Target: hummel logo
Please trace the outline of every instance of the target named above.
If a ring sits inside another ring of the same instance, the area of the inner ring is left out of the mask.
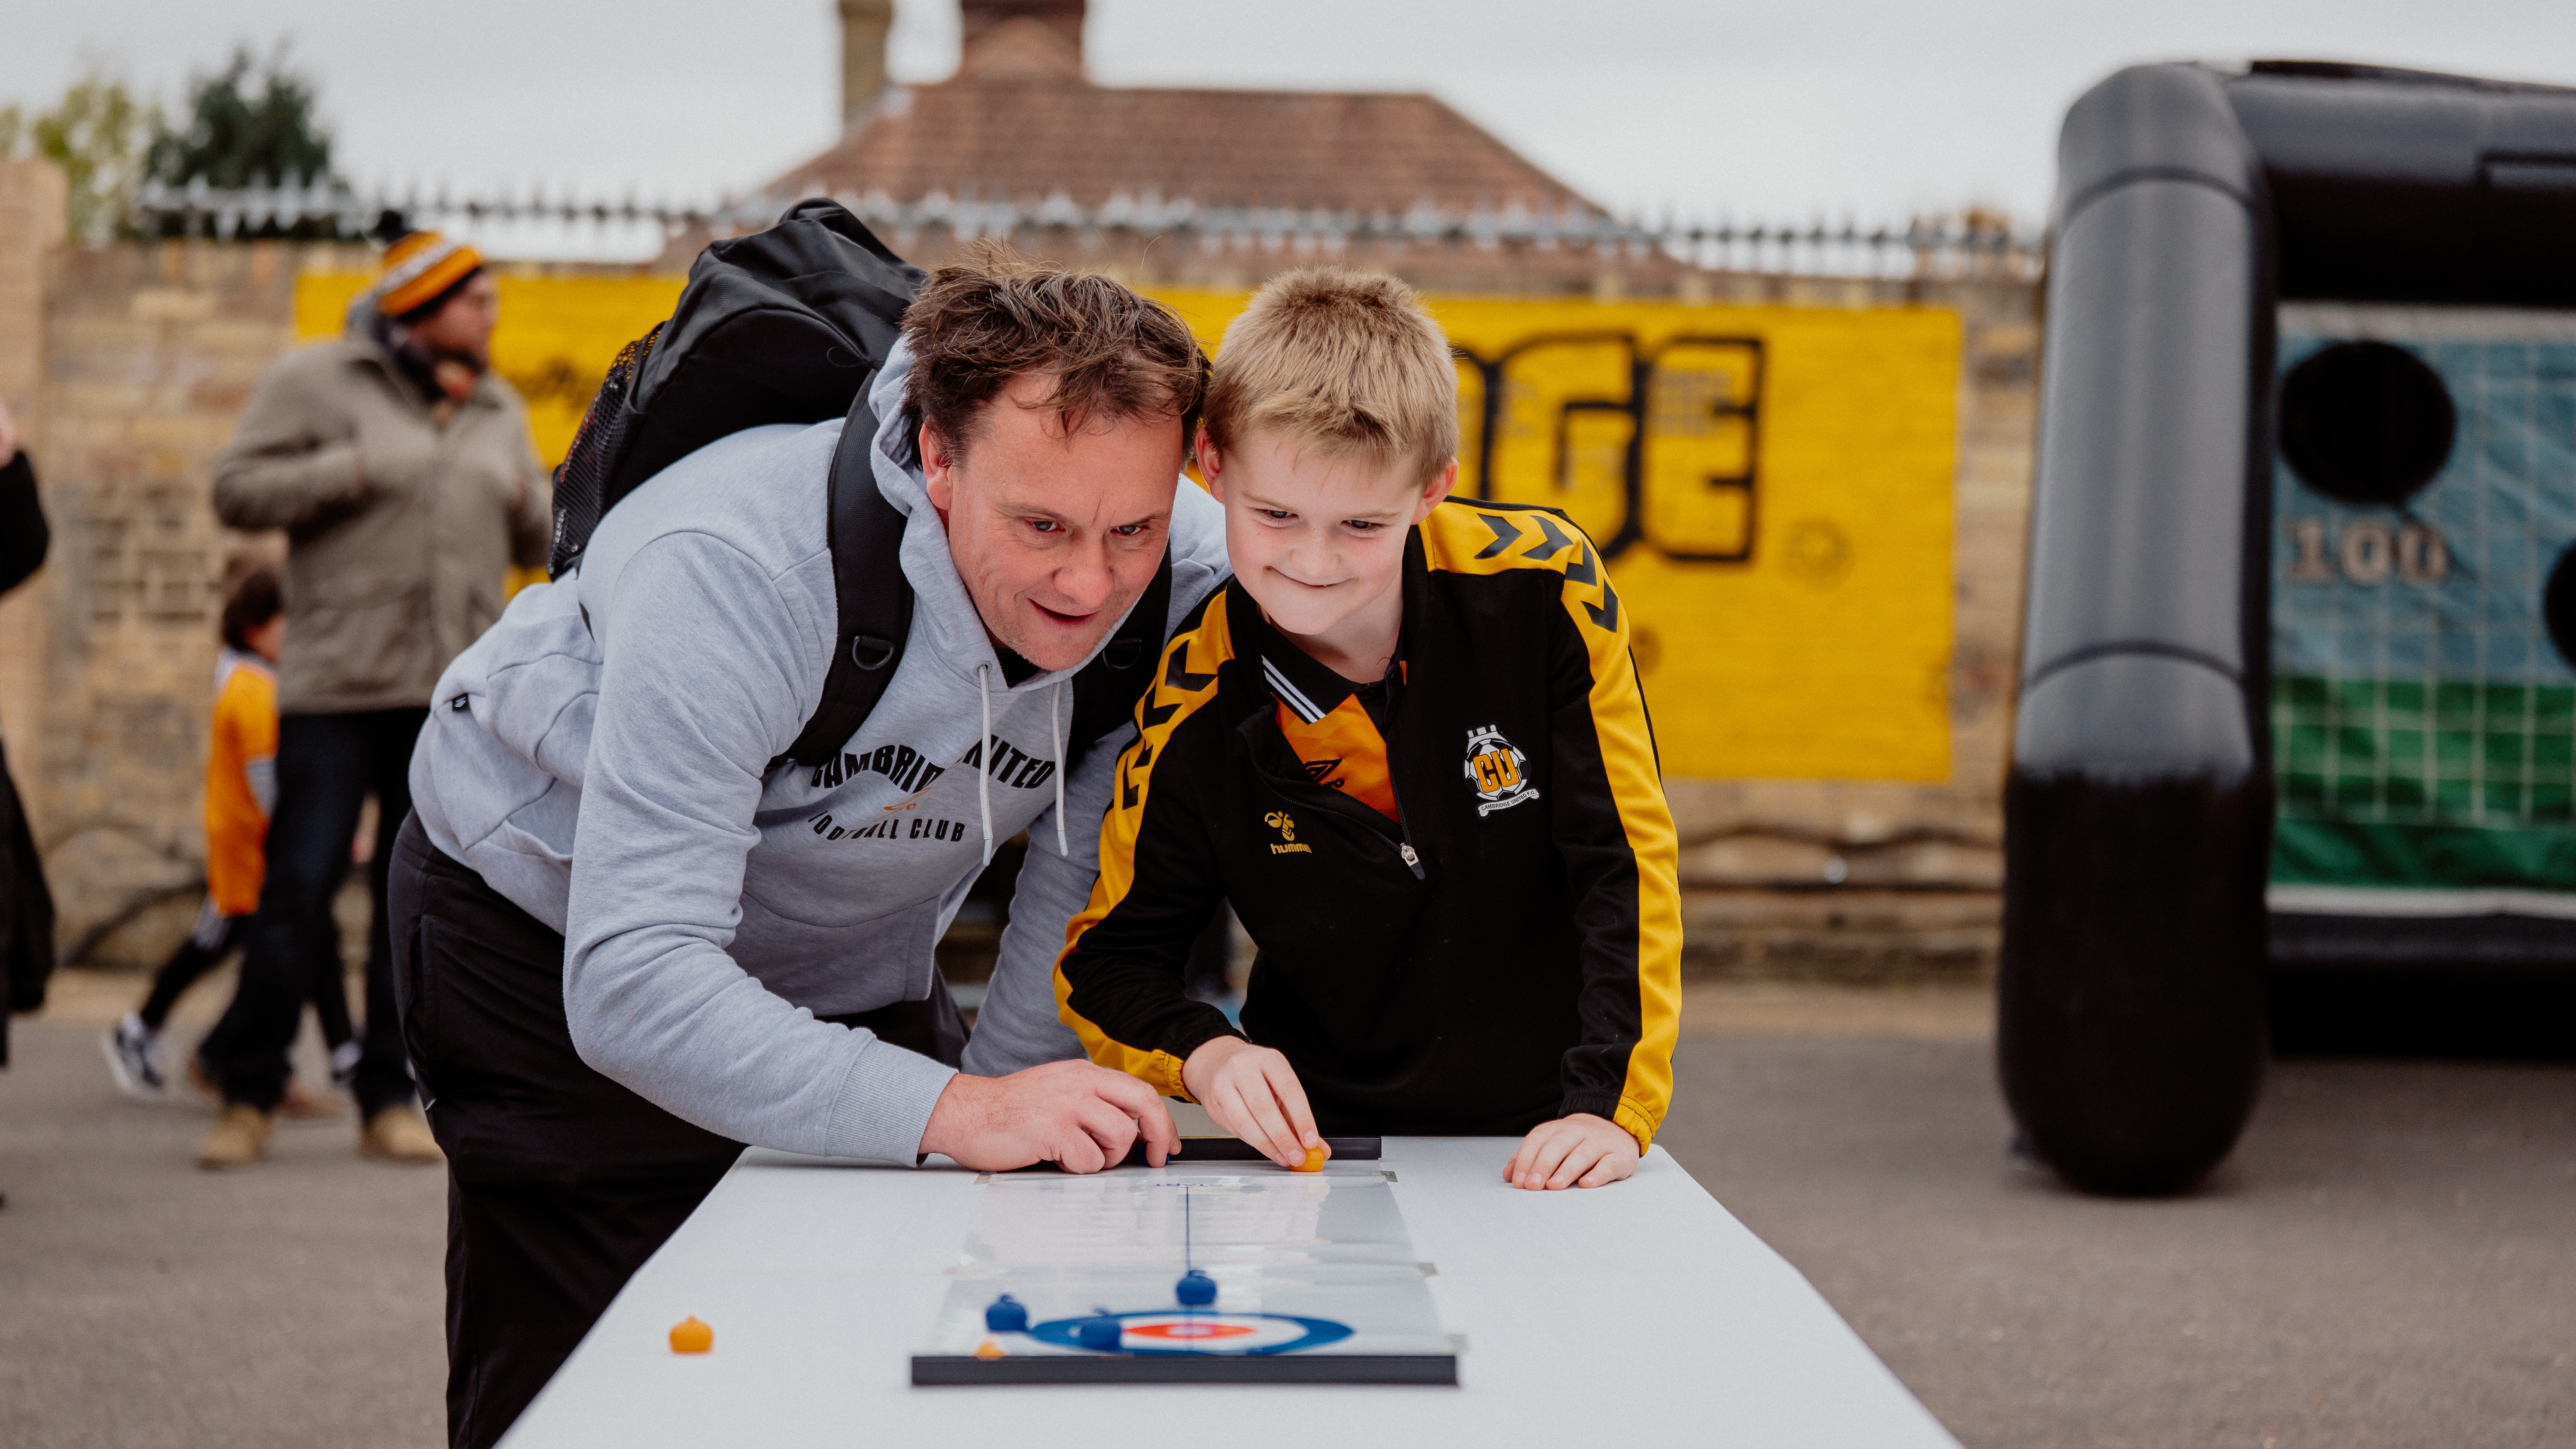
[[[1273,811],[1264,816],[1264,823],[1280,832],[1282,843],[1271,843],[1270,850],[1274,855],[1294,853],[1311,853],[1311,846],[1301,843],[1295,843],[1295,823],[1292,816],[1283,811]]]

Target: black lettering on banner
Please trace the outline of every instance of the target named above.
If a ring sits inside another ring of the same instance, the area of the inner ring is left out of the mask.
[[[1506,474],[1513,498],[1537,499],[1533,487],[1593,494],[1600,501],[1575,512],[1599,544],[1599,561],[1615,561],[1640,542],[1671,562],[1741,566],[1754,560],[1767,349],[1759,336],[1683,335],[1648,343],[1632,333],[1609,329],[1526,336],[1488,358],[1460,345],[1452,350],[1463,367],[1461,407],[1467,435],[1457,493],[1470,500],[1497,499]],[[1559,361],[1588,359],[1601,378],[1624,377],[1624,384],[1590,392],[1559,388],[1520,369],[1554,354]],[[1525,538],[1522,521],[1488,521],[1495,538],[1476,557],[1499,557]],[[1543,543],[1528,556],[1542,559],[1557,550]],[[1606,602],[1595,616],[1615,619],[1615,604]]]

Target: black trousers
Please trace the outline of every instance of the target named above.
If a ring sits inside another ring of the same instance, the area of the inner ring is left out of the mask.
[[[210,898],[202,909],[196,927],[157,971],[137,1016],[148,1030],[159,1033],[180,997],[242,943],[253,916],[226,916],[219,913]],[[309,991],[325,1042],[335,1048],[354,1038],[341,962],[336,950],[310,963]]]
[[[336,714],[283,713],[277,755],[278,797],[266,840],[266,871],[260,901],[244,943],[244,957],[236,997],[198,1052],[227,1101],[272,1110],[285,1090],[287,1060],[317,959],[338,956],[338,931],[330,906],[350,867],[350,846],[366,796],[375,795],[380,815],[369,870],[371,909],[362,1051],[353,1087],[363,1117],[410,1101],[413,1094],[392,997],[386,882],[394,838],[409,811],[408,768],[426,709],[413,708]]]
[[[562,1002],[564,939],[435,847],[412,819],[394,842],[390,883],[395,987],[407,1046],[450,1170],[447,1270],[448,1428],[454,1449],[486,1449],[508,1429],[636,1270],[686,1219],[733,1163],[743,1144],[688,1124],[585,1065],[572,1044]],[[962,1020],[942,985],[930,999],[832,1019],[956,1065],[966,1038]]]
[[[43,1004],[54,963],[54,909],[38,851],[6,763],[5,752],[0,752],[0,1068],[8,1065],[8,1018],[12,1012],[34,1011]]]

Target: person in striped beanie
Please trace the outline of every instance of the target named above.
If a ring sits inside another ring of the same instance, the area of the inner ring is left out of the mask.
[[[477,380],[489,367],[489,341],[497,313],[497,289],[475,247],[430,230],[403,232],[386,248],[382,277],[374,290],[377,340],[436,406],[454,407],[472,393]]]
[[[282,356],[260,379],[213,474],[217,517],[234,529],[286,531],[283,601],[296,621],[277,662],[276,800],[265,839],[265,874],[242,938],[243,960],[234,1000],[197,1055],[226,1105],[198,1151],[205,1168],[243,1168],[261,1159],[288,1081],[285,1063],[309,989],[310,962],[338,955],[331,900],[352,866],[352,839],[368,796],[378,804],[375,844],[366,868],[374,903],[360,1056],[347,1084],[361,1111],[360,1153],[386,1161],[433,1164],[444,1159],[416,1108],[392,995],[385,869],[410,802],[408,764],[439,674],[502,613],[508,569],[543,564],[550,536],[551,498],[519,395],[489,365],[499,289],[474,247],[431,231],[410,231],[388,214],[382,276],[352,307],[345,336]]]

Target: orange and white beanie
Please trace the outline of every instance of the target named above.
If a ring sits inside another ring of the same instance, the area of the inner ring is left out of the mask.
[[[433,231],[412,231],[393,242],[384,253],[384,270],[378,286],[378,306],[385,315],[399,319],[430,303],[484,264],[476,248]]]

